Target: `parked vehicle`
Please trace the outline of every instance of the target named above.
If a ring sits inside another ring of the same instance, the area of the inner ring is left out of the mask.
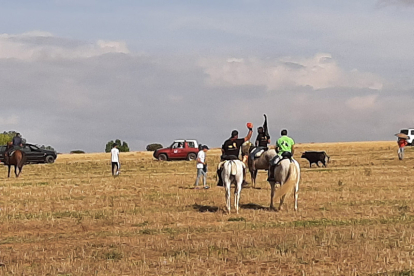
[[[407,141],[409,146],[410,145],[413,146],[414,134],[414,128],[404,128],[406,129],[402,129],[401,128],[400,133],[406,134],[408,137]]]
[[[161,149],[156,150],[153,154],[154,158],[155,158],[161,161],[173,160],[182,159],[186,159],[190,161],[196,159],[199,148],[197,140],[175,140],[169,147]]]
[[[54,151],[50,150],[42,149],[35,145],[31,144],[24,144],[23,148],[21,149],[25,152],[27,159],[27,163],[53,163],[57,157],[57,153]],[[6,146],[4,145],[5,146],[0,146],[0,161],[4,163],[4,151],[6,150]]]

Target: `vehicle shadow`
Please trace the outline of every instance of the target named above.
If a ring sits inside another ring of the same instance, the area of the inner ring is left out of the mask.
[[[269,207],[265,207],[257,204],[251,203],[247,203],[249,204],[242,204],[241,203],[240,208],[244,209],[257,210],[270,210]]]
[[[193,209],[198,211],[201,212],[213,212],[213,213],[218,211],[220,209],[216,206],[210,206],[194,204],[193,206],[192,204],[192,207]]]

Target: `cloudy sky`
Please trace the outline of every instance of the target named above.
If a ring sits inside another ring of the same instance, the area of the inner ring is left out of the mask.
[[[51,145],[60,152],[82,149],[88,152],[103,152],[107,141],[118,138],[129,143],[131,150],[144,150],[147,144],[157,142],[167,145],[177,138],[194,138],[212,147],[219,147],[233,129],[238,129],[243,137],[247,133],[246,122],[253,122],[255,128],[263,123],[263,113],[268,114],[270,131],[273,143],[283,127],[298,142],[316,142],[392,140],[400,128],[414,126],[414,0],[285,1],[255,0],[164,1],[152,0],[86,0],[0,1],[0,95],[3,100],[0,115],[1,131],[15,130],[21,132],[28,142]]]

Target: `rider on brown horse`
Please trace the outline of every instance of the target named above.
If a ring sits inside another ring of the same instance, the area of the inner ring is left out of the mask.
[[[7,147],[7,157],[11,157],[15,151],[17,149],[21,149],[23,146],[23,141],[21,137],[20,133],[16,133],[15,136],[12,141],[10,146]]]
[[[13,164],[15,168],[15,173],[16,177],[18,177],[22,169],[22,168],[26,161],[26,157],[25,153],[21,150],[22,144],[22,140],[19,133],[16,133],[16,136],[14,137],[12,142],[8,142],[7,145],[6,151],[4,153],[4,164],[8,166],[8,177],[10,177],[10,168]]]

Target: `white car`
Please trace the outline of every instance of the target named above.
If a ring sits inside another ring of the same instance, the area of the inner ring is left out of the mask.
[[[407,141],[409,145],[413,145],[414,135],[414,128],[404,128],[406,129],[402,129],[401,128],[400,133],[406,134],[408,137]]]

